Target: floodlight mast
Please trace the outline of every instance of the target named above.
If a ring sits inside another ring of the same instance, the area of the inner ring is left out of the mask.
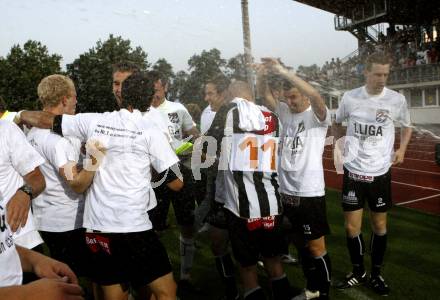
[[[251,44],[250,29],[249,21],[248,4],[248,0],[241,0],[242,20],[243,33],[244,51],[245,56],[246,74],[247,80],[251,88],[252,92],[255,98],[255,85],[254,74],[251,67],[253,63]]]

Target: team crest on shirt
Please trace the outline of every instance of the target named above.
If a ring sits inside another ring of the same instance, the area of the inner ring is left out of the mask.
[[[389,110],[383,109],[377,109],[376,112],[376,121],[380,123],[382,123],[386,121],[386,120],[389,116]]]
[[[177,113],[168,113],[168,115],[170,122],[175,123],[179,123],[179,117]]]
[[[296,134],[298,134],[306,130],[305,129],[304,121],[301,121],[298,126],[298,128]]]

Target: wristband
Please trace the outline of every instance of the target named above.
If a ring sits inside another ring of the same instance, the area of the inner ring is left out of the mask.
[[[25,193],[30,197],[30,200],[34,199],[33,198],[33,191],[32,187],[26,184],[24,185],[17,190],[20,190]]]

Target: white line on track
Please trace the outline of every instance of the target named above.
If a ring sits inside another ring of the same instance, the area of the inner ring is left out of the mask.
[[[408,168],[396,167],[392,167],[392,169],[404,170],[418,172],[430,174],[436,175],[440,175],[440,173],[439,172],[435,172],[420,170]]]
[[[434,195],[425,197],[416,199],[415,200],[411,200],[403,202],[396,203],[395,205],[399,206],[408,204],[421,201],[434,198],[440,196],[440,194],[436,194]]]

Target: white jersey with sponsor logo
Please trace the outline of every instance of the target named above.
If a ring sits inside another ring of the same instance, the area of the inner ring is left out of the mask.
[[[202,112],[201,116],[200,125],[201,130],[201,134],[204,134],[210,127],[213,121],[216,114],[216,112],[212,110],[210,105],[208,105]]]
[[[0,287],[3,287],[17,285],[21,285],[22,281],[22,270],[20,260],[14,244],[14,240],[10,231],[9,226],[6,222],[6,210],[2,203],[0,206]]]
[[[33,211],[35,224],[38,230],[53,232],[61,232],[70,231],[82,227],[84,204],[84,196],[73,191],[59,173],[59,169],[69,163],[73,163],[78,164],[80,160],[80,153],[81,143],[78,138],[70,137],[65,138],[53,133],[48,129],[32,128],[28,133],[27,138],[30,143],[40,154],[47,161],[39,167],[46,180],[46,189],[37,197],[32,202]]]
[[[393,122],[398,122],[405,127],[410,126],[410,117],[406,101],[404,96],[385,87],[380,95],[368,95],[365,87],[361,87],[345,93],[336,114],[336,122],[341,123],[347,120],[347,131],[344,149],[344,166],[351,172],[358,175],[375,176],[379,176],[385,174],[391,166],[394,149],[395,127]]]
[[[109,113],[97,114],[92,113],[72,115],[63,115],[62,122],[62,131],[64,136],[75,136],[84,142],[89,139],[100,141],[107,150],[103,161],[95,175],[93,182],[86,195],[83,227],[88,229],[119,233],[144,231],[152,228],[147,211],[157,205],[154,192],[151,186],[151,166],[160,173],[177,163],[178,159],[161,131],[139,111],[135,110],[131,113],[125,109]]]
[[[168,127],[170,135],[172,140],[171,144],[173,149],[177,149],[181,145],[183,137],[183,131],[187,131],[194,127],[195,124],[191,116],[186,108],[182,104],[174,102],[169,101],[165,99],[163,103],[155,108],[160,112],[168,119]]]
[[[281,151],[280,162],[278,167],[279,181],[280,186],[279,191],[284,194],[303,197],[319,197],[325,195],[325,188],[322,158],[324,150],[326,134],[331,121],[330,114],[328,110],[324,121],[320,121],[314,113],[310,106],[304,112],[298,113],[291,113],[287,104],[281,102],[277,108],[282,126],[281,143],[282,147]]]

